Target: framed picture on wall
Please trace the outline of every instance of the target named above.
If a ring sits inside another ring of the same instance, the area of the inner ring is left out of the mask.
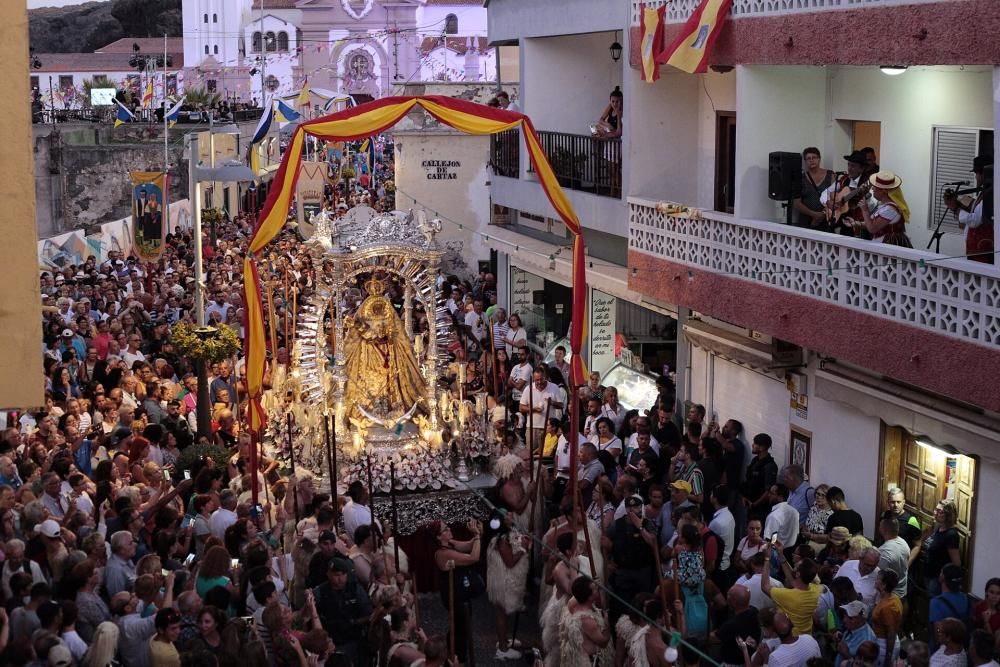
[[[789,459],[792,464],[800,465],[808,478],[809,472],[812,435],[810,432],[795,426],[791,426],[790,443],[790,454]]]

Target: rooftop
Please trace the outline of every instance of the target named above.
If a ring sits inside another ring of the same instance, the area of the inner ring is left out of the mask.
[[[133,50],[133,45],[138,44],[140,53],[164,53],[164,38],[133,38],[125,37],[95,49],[94,53],[111,54],[120,54],[124,53],[131,54]],[[181,54],[184,50],[183,37],[178,37],[167,38],[167,54]]]
[[[471,38],[473,47],[481,52],[488,50],[488,40],[486,36],[468,37],[450,37],[444,38],[439,36],[437,37],[425,37],[421,43],[421,53],[426,54],[433,50],[442,46],[442,42],[450,50],[460,55],[464,55],[468,47],[468,42]]]
[[[84,72],[98,74],[103,74],[114,72],[138,71],[128,63],[133,54],[129,45],[129,51],[125,53],[39,53],[35,55],[41,64],[40,68],[32,70],[32,73],[63,73]],[[172,63],[170,70],[178,70],[183,68],[183,55],[179,53],[172,53]]]

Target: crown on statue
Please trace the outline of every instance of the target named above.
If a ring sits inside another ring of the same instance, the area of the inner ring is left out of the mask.
[[[377,277],[373,277],[365,282],[364,286],[369,296],[383,296],[385,293],[385,282]]]

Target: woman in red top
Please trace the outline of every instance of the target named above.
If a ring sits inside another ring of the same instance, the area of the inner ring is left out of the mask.
[[[977,629],[985,629],[995,635],[1000,629],[1000,578],[992,578],[987,581],[985,588],[985,598],[974,607],[974,624]]]

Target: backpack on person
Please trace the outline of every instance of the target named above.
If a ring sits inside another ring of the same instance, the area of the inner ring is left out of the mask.
[[[953,617],[961,621],[966,631],[966,639],[965,646],[968,647],[969,638],[972,636],[972,632],[976,629],[973,616],[974,606],[968,593],[964,595],[965,603],[965,612],[961,614],[951,601],[942,594],[937,597],[947,608]]]

